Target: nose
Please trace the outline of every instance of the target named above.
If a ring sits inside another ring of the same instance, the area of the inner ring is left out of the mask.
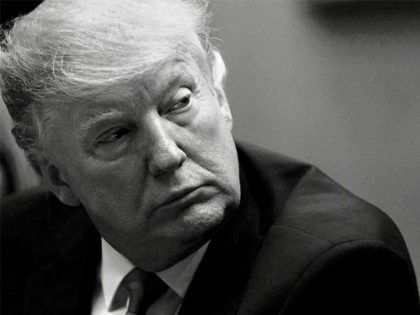
[[[148,158],[147,164],[149,173],[153,176],[158,176],[166,173],[170,173],[174,171],[182,165],[186,159],[186,155],[184,151],[182,151],[174,139],[176,135],[173,131],[171,132],[165,128],[165,124],[158,122],[154,122],[149,125]]]

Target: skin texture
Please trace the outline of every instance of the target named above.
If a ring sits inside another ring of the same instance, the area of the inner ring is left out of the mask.
[[[206,61],[179,54],[158,64],[150,71],[123,84],[111,86],[105,93],[85,102],[57,109],[49,141],[48,156],[41,168],[44,176],[54,192],[63,203],[72,206],[83,205],[100,234],[115,248],[140,268],[147,271],[157,271],[167,268],[186,256],[203,244],[211,237],[213,231],[237,209],[240,199],[239,171],[236,150],[231,134],[232,121],[229,107],[220,83],[213,80],[217,65],[207,65]]]

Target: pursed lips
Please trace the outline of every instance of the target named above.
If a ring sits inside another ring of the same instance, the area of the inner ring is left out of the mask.
[[[174,206],[178,204],[178,203],[182,204],[185,201],[187,204],[189,200],[190,195],[194,200],[194,196],[197,195],[195,192],[206,186],[207,185],[201,185],[197,186],[189,187],[169,193],[169,196],[166,197],[163,202],[159,204],[156,208],[163,208],[174,205]]]

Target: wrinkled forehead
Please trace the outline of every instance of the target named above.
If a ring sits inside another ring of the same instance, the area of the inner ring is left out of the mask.
[[[205,87],[213,90],[211,73],[206,59],[198,49],[194,54],[190,51],[183,53],[175,53],[167,58],[157,61],[148,68],[147,71],[140,71],[135,75],[131,75],[120,81],[100,86],[89,94],[76,97],[65,98],[63,103],[49,103],[50,113],[54,116],[63,111],[75,118],[74,113],[81,110],[88,115],[95,114],[99,111],[105,111],[115,108],[128,106],[136,112],[142,104],[164,102],[166,96],[171,95],[172,89],[181,86],[185,86],[189,87],[196,86]]]
[[[203,47],[199,39],[199,37],[192,33],[185,37],[169,49],[161,53],[159,58],[156,53],[150,52],[150,61],[151,62],[138,69],[139,71],[133,75],[138,78],[143,76],[152,79],[149,74],[161,71],[168,65],[175,65],[178,63],[186,63],[189,67],[197,72],[200,71],[203,76],[207,79],[211,79],[211,67],[208,52]],[[127,76],[128,80],[132,77]],[[143,53],[148,54],[149,52],[145,52]]]
[[[120,83],[115,83],[101,89],[98,93],[87,98],[82,103],[86,105],[98,103],[103,104],[114,104],[120,101],[126,103],[137,103],[138,97],[142,98],[145,101],[154,101],[159,100],[167,94],[173,86],[193,86],[206,84],[208,87],[211,80],[210,73],[205,60],[200,56],[194,56],[187,54],[176,54],[164,60],[157,62],[147,71],[135,75]]]

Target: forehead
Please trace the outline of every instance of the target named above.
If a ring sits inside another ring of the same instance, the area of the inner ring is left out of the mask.
[[[85,100],[86,105],[102,104],[117,101],[125,101],[130,102],[135,101],[131,98],[149,98],[154,99],[164,93],[171,85],[176,83],[180,80],[191,79],[198,79],[201,74],[200,70],[193,64],[183,59],[177,58],[157,65],[149,71],[135,76],[131,78],[104,88],[100,92]]]
[[[171,86],[183,80],[193,80],[198,81],[205,80],[210,83],[211,77],[211,73],[208,66],[207,61],[203,54],[201,53],[175,54],[164,60],[156,62],[144,72],[139,71],[139,74],[132,76],[110,85],[105,85],[94,94],[81,100],[81,103],[88,104],[102,103],[110,101],[133,101],[130,97],[148,97],[153,98],[158,97],[166,92]]]
[[[144,108],[149,108],[149,105],[158,105],[165,102],[176,89],[182,86],[189,86],[207,84],[209,77],[209,71],[204,59],[198,60],[195,58],[178,55],[156,64],[152,69],[119,83],[107,86],[98,93],[87,98],[73,102],[69,102],[63,107],[58,108],[54,116],[58,119],[58,123],[55,123],[55,128],[58,133],[63,129],[74,130],[80,139],[91,130],[103,123],[125,118],[127,114],[131,115],[135,115]]]

